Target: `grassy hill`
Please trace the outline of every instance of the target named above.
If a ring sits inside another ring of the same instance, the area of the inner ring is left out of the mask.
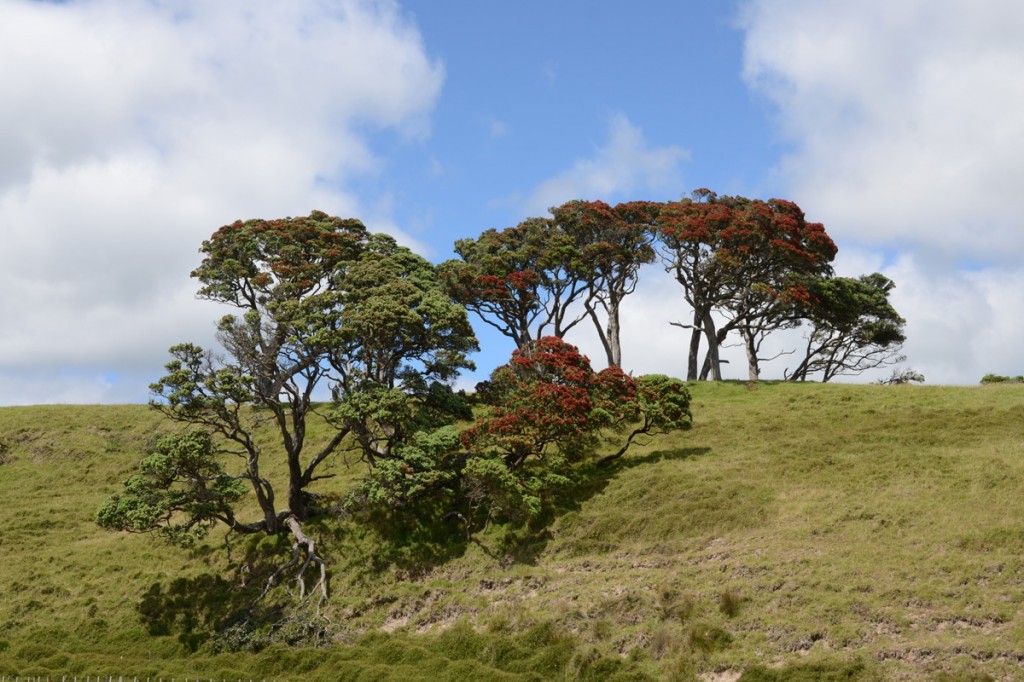
[[[389,552],[373,532],[346,523],[318,527],[333,568],[331,602],[324,613],[328,648],[297,648],[276,644],[257,653],[212,653],[207,635],[226,607],[224,586],[239,579],[229,568],[220,535],[192,551],[165,546],[155,537],[109,533],[94,526],[93,515],[160,435],[177,428],[143,406],[61,406],[0,408],[0,673],[268,679],[734,679],[979,680],[1024,678],[1024,386],[946,387],[762,383],[752,390],[741,383],[693,385],[695,428],[684,435],[652,440],[574,494],[540,526],[525,530],[492,528],[471,543],[447,544],[416,537],[409,553]],[[339,462],[322,492],[344,493],[362,470]]]

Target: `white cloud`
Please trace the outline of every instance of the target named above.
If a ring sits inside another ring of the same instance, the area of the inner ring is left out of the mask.
[[[388,128],[409,139],[424,136],[444,78],[443,67],[427,58],[419,35],[391,0],[256,2],[232,0],[153,3],[142,0],[97,0],[55,4],[12,0],[0,3],[0,82],[4,83],[4,102],[0,110],[0,284],[0,384],[0,402],[19,402],[26,376],[74,377],[82,392],[25,393],[25,400],[98,395],[110,365],[159,367],[171,342],[212,337],[211,304],[193,301],[194,284],[187,275],[197,262],[199,243],[219,226],[239,218],[304,215],[314,208],[337,214],[362,216],[371,228],[391,231],[410,244],[392,222],[386,199],[367,207],[345,189],[350,180],[379,167],[366,132]]]
[[[611,117],[608,130],[608,140],[604,145],[596,149],[592,157],[576,160],[571,168],[539,184],[526,199],[524,210],[533,215],[545,213],[547,209],[573,199],[599,199],[610,202],[639,190],[677,195],[683,187],[678,165],[689,157],[689,152],[677,146],[652,147],[645,138],[641,129],[633,125],[624,115],[618,114]]]
[[[885,273],[898,284],[891,296],[894,306],[907,317],[907,343],[905,349],[910,365],[922,370],[930,384],[972,384],[988,373],[1015,375],[1023,373],[1020,349],[1024,347],[1024,330],[1017,311],[1024,310],[1024,271],[1017,269],[991,269],[975,271],[934,271],[911,255],[900,259]]]
[[[641,269],[636,291],[623,302],[620,320],[623,369],[638,375],[655,373],[686,377],[689,331],[670,326],[670,322],[688,321],[691,313],[684,300],[682,287],[656,263]],[[567,340],[576,345],[586,354],[595,368],[606,367],[606,355],[591,321],[587,318],[567,335]]]
[[[1019,374],[1020,359],[1013,359],[1024,333],[1013,310],[1020,310],[1024,235],[1020,219],[1024,209],[1024,119],[1024,42],[1024,5],[1012,0],[982,0],[969,5],[951,0],[867,0],[858,4],[833,0],[751,0],[744,5],[745,76],[749,84],[773,102],[793,150],[780,161],[779,178],[789,194],[816,220],[822,220],[843,251],[851,248],[860,255],[850,261],[881,268],[883,251],[894,264],[884,272],[895,280],[894,305],[908,320],[908,364],[922,370],[931,383],[974,383],[988,370]]]
[[[56,374],[51,371],[34,371],[32,372],[5,372],[0,387],[0,405],[17,404],[21,405],[48,404],[101,403],[119,402],[118,396],[114,395],[112,381],[100,374],[81,376],[71,373]],[[131,402],[139,402],[136,397]]]
[[[1024,71],[1024,5],[1014,1],[986,0],[966,5],[948,0],[929,2],[878,0],[854,3],[831,0],[754,0],[747,4],[746,79],[778,107],[781,123],[795,148],[781,163],[782,177],[807,212],[821,217],[839,240],[875,244],[907,245],[961,258],[1009,262],[1024,250],[1024,232],[1016,222],[1024,207],[1024,196],[1016,189],[1024,184],[1024,80],[1016,75]]]

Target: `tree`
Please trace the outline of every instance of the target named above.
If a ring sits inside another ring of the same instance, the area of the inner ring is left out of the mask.
[[[905,321],[894,309],[887,298],[895,284],[879,272],[857,278],[836,277],[816,281],[809,288],[814,302],[808,314],[812,327],[807,339],[804,357],[792,373],[787,373],[788,379],[804,381],[812,374],[820,372],[822,381],[826,382],[839,375],[858,375],[867,370],[897,363],[905,359],[899,353],[905,340],[904,327]]]
[[[191,274],[202,283],[198,296],[240,309],[241,315],[227,315],[218,324],[218,338],[226,353],[223,357],[190,343],[172,347],[166,375],[152,386],[152,406],[190,429],[159,446],[121,493],[110,498],[97,514],[99,523],[108,528],[140,532],[161,530],[173,542],[188,542],[219,522],[235,533],[291,536],[292,555],[268,577],[264,594],[290,570],[301,595],[317,593],[320,600],[327,598],[326,569],[313,540],[303,532],[303,523],[320,512],[309,488],[328,474],[321,473],[323,463],[338,453],[350,433],[363,457],[370,463],[391,456],[396,442],[411,437],[417,424],[432,423],[460,411],[458,402],[444,384],[461,368],[472,366],[466,355],[477,347],[464,310],[448,299],[430,264],[384,235],[370,235],[361,223],[314,212],[307,218],[239,221],[222,228],[202,244],[203,263]],[[278,485],[263,473],[264,457],[281,455],[286,465],[286,507],[277,502]],[[334,434],[307,453],[307,424],[314,414],[336,426]],[[234,511],[242,483],[253,493],[261,513],[257,518],[243,522]],[[324,406],[313,401],[316,389],[333,388],[335,402]],[[262,441],[260,425],[270,421],[277,436],[270,442]],[[225,455],[239,466],[228,474],[221,464]],[[308,588],[305,575],[315,566],[315,582]]]
[[[792,202],[776,199],[765,202],[736,198],[733,208],[734,216],[725,247],[716,255],[728,268],[731,294],[722,306],[728,318],[725,328],[735,328],[743,340],[748,362],[748,380],[757,381],[760,373],[760,348],[764,339],[775,330],[797,327],[811,299],[806,282],[814,282],[832,275],[830,264],[838,250],[820,223],[808,223],[799,207]]]
[[[586,286],[571,265],[578,259],[573,240],[549,218],[531,218],[502,231],[489,229],[476,238],[456,241],[455,250],[461,260],[451,259],[440,266],[442,277],[452,298],[479,316],[482,320],[513,340],[518,348],[525,348],[534,340],[548,334],[561,338],[587,314],[572,314],[571,307],[586,293]]]
[[[575,245],[573,271],[587,287],[587,294],[583,300],[584,306],[596,329],[606,354],[608,366],[622,366],[622,353],[620,339],[620,309],[623,299],[635,290],[640,266],[654,261],[656,255],[652,245],[653,233],[649,228],[654,224],[660,205],[654,202],[640,201],[621,203],[613,207],[601,201],[586,201],[574,200],[551,209],[555,222],[572,240]]]
[[[393,517],[413,510],[416,518],[444,517],[462,519],[467,536],[496,519],[522,521],[537,517],[558,491],[569,485],[591,461],[603,466],[621,457],[638,438],[691,427],[690,396],[682,381],[662,376],[630,377],[614,366],[596,373],[575,347],[555,337],[543,337],[514,352],[510,361],[496,369],[478,394],[486,400],[489,409],[466,429],[447,427],[419,433],[416,441],[400,448],[399,457],[375,469],[349,501],[354,508],[378,509]],[[610,442],[615,450],[598,458],[599,449]]]
[[[470,452],[464,479],[480,501],[508,500],[508,489],[515,491],[514,499],[531,498],[533,506],[539,505],[540,491],[556,483],[574,466],[595,456],[601,442],[619,442],[615,452],[597,460],[604,465],[622,456],[638,436],[688,429],[691,425],[690,396],[683,382],[663,376],[632,378],[615,365],[594,373],[587,358],[573,346],[555,337],[545,337],[514,353],[510,362],[493,371],[487,393],[492,411],[461,434],[462,445]]]
[[[691,324],[674,323],[691,330],[687,380],[703,378],[709,373],[714,380],[721,379],[719,348],[732,330],[738,329],[744,338],[751,374],[757,376],[759,336],[792,323],[790,305],[793,299],[802,295],[798,289],[804,277],[828,275],[837,248],[819,223],[808,223],[796,203],[775,199],[766,202],[738,197],[721,197],[706,188],[693,192],[693,198],[664,204],[657,219],[658,244],[662,262],[684,289],[684,297],[693,310]],[[706,369],[698,374],[699,354],[702,337],[707,343]],[[723,316],[725,321],[719,329],[715,314]]]

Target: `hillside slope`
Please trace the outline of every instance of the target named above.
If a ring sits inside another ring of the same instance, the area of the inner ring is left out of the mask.
[[[553,675],[602,679],[736,679],[771,679],[771,670],[861,679],[1020,679],[1024,666],[1024,386],[963,387],[759,384],[722,383],[693,385],[695,426],[691,432],[650,442],[573,494],[543,525],[532,529],[493,528],[473,542],[445,546],[417,537],[407,554],[383,551],[375,534],[344,524],[326,524],[320,529],[333,566],[328,634],[339,643],[328,650],[301,650],[275,645],[259,654],[211,654],[206,637],[224,604],[222,587],[234,579],[219,537],[191,552],[163,546],[157,538],[108,533],[93,525],[94,512],[159,436],[176,428],[143,406],[55,406],[0,409],[0,585],[0,671],[7,675],[53,673],[298,679],[447,677],[465,679],[546,679]],[[362,471],[339,463],[323,492],[342,493]]]

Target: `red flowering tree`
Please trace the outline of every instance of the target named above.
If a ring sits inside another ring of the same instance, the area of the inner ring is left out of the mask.
[[[660,205],[656,202],[636,201],[611,206],[604,202],[574,200],[551,209],[555,224],[572,239],[575,246],[573,269],[575,273],[587,286],[587,294],[583,300],[586,311],[593,322],[606,353],[608,366],[622,366],[622,352],[620,340],[620,310],[623,299],[635,290],[641,265],[653,262],[656,256],[652,243],[653,237],[652,227],[658,214]]]
[[[476,239],[468,238],[456,242],[455,250],[459,258],[441,264],[440,273],[451,297],[512,340],[518,348],[524,348],[533,340],[547,334],[562,337],[586,315],[571,313],[571,306],[586,293],[586,285],[571,266],[577,259],[574,242],[548,218],[531,218],[514,227],[501,230],[488,229]]]
[[[681,381],[661,376],[633,378],[614,366],[595,373],[587,359],[573,346],[555,337],[544,337],[513,353],[511,361],[493,372],[487,394],[493,405],[491,412],[462,433],[461,440],[469,455],[462,481],[473,511],[485,508],[490,516],[496,508],[506,511],[509,498],[519,500],[520,507],[532,512],[539,509],[544,491],[563,482],[573,466],[594,456],[602,442],[618,441],[617,451],[598,460],[603,465],[623,455],[638,436],[687,429],[691,426],[690,395]]]
[[[693,192],[693,198],[665,204],[659,213],[657,231],[662,261],[683,287],[685,298],[693,310],[691,324],[678,324],[691,330],[688,363],[688,380],[697,379],[699,353],[702,337],[709,347],[700,378],[721,379],[719,349],[730,331],[736,328],[744,339],[751,378],[756,380],[758,373],[758,348],[764,335],[778,328],[795,324],[800,316],[798,303],[805,295],[802,282],[808,277],[828,277],[837,248],[821,224],[807,222],[802,211],[792,202],[775,199],[768,202],[737,197],[719,197],[708,189]],[[725,318],[720,327],[715,315]]]

